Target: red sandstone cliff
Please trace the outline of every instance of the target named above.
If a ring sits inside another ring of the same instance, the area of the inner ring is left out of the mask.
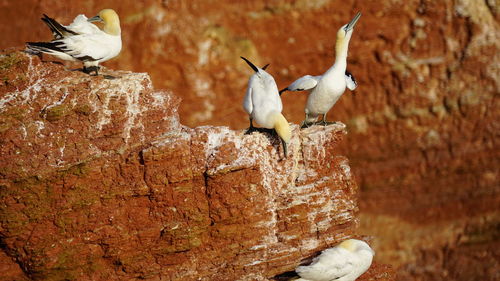
[[[498,106],[500,51],[498,4],[494,1],[459,0],[359,1],[262,0],[244,1],[219,0],[165,1],[74,1],[70,3],[52,0],[0,2],[0,48],[24,45],[25,41],[50,38],[50,34],[39,18],[44,12],[67,24],[78,13],[92,15],[104,7],[114,7],[121,16],[124,48],[118,59],[104,63],[111,68],[148,72],[157,88],[168,89],[182,96],[179,114],[182,123],[192,127],[209,124],[241,129],[248,125],[240,106],[224,106],[228,104],[240,104],[248,73],[247,66],[237,58],[244,55],[261,63],[271,63],[269,70],[275,77],[280,87],[305,74],[319,74],[331,65],[333,58],[334,37],[338,27],[346,23],[358,10],[363,13],[351,40],[348,66],[360,84],[355,94],[345,93],[329,116],[345,123],[349,133],[338,147],[339,153],[347,156],[360,188],[360,225],[362,232],[377,236],[373,241],[378,260],[395,265],[402,280],[495,280],[498,276],[500,205],[499,171],[500,161],[498,136],[500,115]],[[285,116],[295,123],[302,121],[305,95],[290,93],[283,96]]]
[[[268,280],[274,276],[293,269],[302,259],[355,234],[358,224],[357,189],[346,158],[338,153],[338,145],[346,133],[343,124],[300,130],[294,125],[288,158],[283,158],[280,143],[275,136],[258,133],[248,135],[222,127],[198,127],[193,129],[180,125],[177,110],[179,99],[169,92],[154,90],[147,74],[103,70],[116,78],[92,77],[18,52],[9,52],[0,56],[0,76],[3,80],[0,86],[0,236],[3,252],[0,263],[6,270],[2,278],[44,280]],[[376,264],[361,280],[392,280],[391,269],[383,265]]]

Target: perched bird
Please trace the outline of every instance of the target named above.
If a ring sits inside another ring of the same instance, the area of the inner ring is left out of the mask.
[[[283,107],[276,83],[273,77],[264,70],[269,65],[267,65],[262,68],[257,67],[244,57],[240,57],[256,72],[250,77],[243,105],[245,111],[249,114],[250,126],[247,133],[257,130],[253,125],[253,120],[255,120],[257,124],[264,128],[270,129],[274,129],[282,141],[285,158],[287,155],[287,144],[289,143],[291,136],[291,131],[288,122],[282,114],[282,109]]]
[[[366,242],[355,239],[348,239],[336,246],[325,250],[318,256],[314,258],[312,263],[307,266],[298,266],[295,271],[301,278],[295,280],[310,281],[328,281],[332,280],[337,281],[353,281],[365,272],[370,266],[375,253]]]
[[[357,85],[353,75],[346,71],[348,50],[348,46],[353,32],[353,29],[362,14],[358,12],[355,17],[347,24],[341,27],[337,32],[336,51],[336,57],[334,65],[327,70],[323,75],[317,76],[306,75],[298,79],[288,86],[280,91],[280,95],[285,91],[301,91],[308,90],[309,94],[305,110],[305,119],[301,127],[308,127],[314,123],[321,113],[323,117],[321,124],[326,125],[331,123],[326,120],[327,113],[333,106],[344,92],[346,87],[351,90],[355,89]]]
[[[89,19],[82,15],[77,16],[71,25],[64,26],[46,15],[41,19],[48,25],[55,38],[49,42],[28,42],[27,45],[28,50],[34,53],[46,53],[54,56],[60,59],[70,61],[82,61],[84,65],[83,71],[89,74],[93,72],[97,75],[99,68],[98,64],[113,58],[119,54],[122,48],[120,23],[118,15],[113,9],[105,9],[100,11],[98,15]],[[90,22],[101,22],[105,22],[102,30]]]

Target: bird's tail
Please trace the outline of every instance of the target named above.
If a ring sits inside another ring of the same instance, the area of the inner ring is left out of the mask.
[[[64,52],[61,48],[62,43],[60,42],[55,41],[51,42],[26,42],[28,51],[35,53],[41,53],[39,52],[47,53],[60,52]]]
[[[274,118],[275,120],[274,124],[275,124],[274,128],[280,138],[281,138],[283,145],[285,157],[287,156],[287,145],[290,141],[291,137],[291,130],[288,122],[285,118],[281,113],[275,113]]]

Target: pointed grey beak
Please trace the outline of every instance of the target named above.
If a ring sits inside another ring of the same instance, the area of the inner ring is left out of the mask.
[[[352,30],[356,24],[359,19],[361,15],[361,14],[362,13],[358,12],[355,17],[350,21],[352,22],[349,22],[345,28],[345,30],[346,32]]]
[[[89,22],[99,22],[103,21],[101,17],[98,15],[93,17],[86,20]]]

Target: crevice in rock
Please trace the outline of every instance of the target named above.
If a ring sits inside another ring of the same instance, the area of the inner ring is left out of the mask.
[[[206,170],[203,173],[204,182],[205,190],[205,196],[207,201],[208,209],[208,216],[210,220],[210,226],[216,225],[215,224],[215,220],[212,215],[212,210],[211,212],[212,207],[210,205],[210,189],[208,184],[209,178],[209,176]]]

